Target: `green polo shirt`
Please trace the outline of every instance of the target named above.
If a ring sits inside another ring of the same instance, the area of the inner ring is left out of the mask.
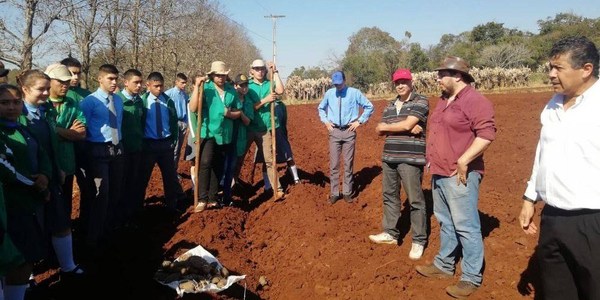
[[[223,100],[219,95],[213,82],[207,81],[204,85],[202,104],[202,122],[200,132],[201,139],[211,138],[215,138],[216,143],[220,145],[231,144],[233,135],[233,120],[225,117],[225,107],[230,108],[241,109],[241,104],[238,99],[237,92],[231,84],[226,83],[224,87],[225,92]],[[197,113],[192,113],[191,121],[192,129],[197,128]],[[196,141],[195,135],[192,141]]]
[[[271,103],[269,103],[260,107],[256,112],[255,110],[253,121],[249,124],[248,130],[255,132],[265,132],[271,129],[271,122],[270,109]],[[249,85],[249,91],[246,97],[248,97],[255,104],[259,102],[264,98],[271,93],[271,82],[268,80],[264,80],[261,85],[253,80],[250,80]],[[279,128],[279,123],[276,117],[275,120],[275,128]]]
[[[138,152],[142,150],[142,145],[144,130],[143,116],[144,106],[142,99],[139,95],[133,96],[124,94],[122,90],[117,93],[123,100],[123,117],[121,129],[123,146],[126,153]]]
[[[0,122],[0,141],[12,150],[14,159],[12,162],[15,171],[28,178],[32,178],[33,174],[44,174],[50,181],[52,178],[52,167],[50,159],[44,149],[38,145],[37,150],[37,157],[39,166],[39,170],[32,170],[31,161],[29,157],[29,152],[26,140],[20,130],[27,130],[26,126],[21,125],[17,126],[7,126],[2,122]],[[15,210],[34,213],[45,203],[44,197],[42,193],[29,186],[18,183],[4,183],[4,195],[7,210]]]
[[[52,99],[45,104],[44,105],[46,109],[46,117],[55,121],[57,127],[68,129],[72,126],[76,119],[85,125],[86,121],[77,101],[70,97],[67,96],[62,99],[62,102],[54,102]],[[57,156],[58,163],[66,175],[74,174],[76,170],[75,159],[74,141],[68,140],[56,134],[57,138],[57,151],[55,155]],[[55,103],[63,103],[59,105]]]
[[[79,102],[84,98],[91,94],[92,93],[88,90],[78,86],[74,87],[69,87],[69,89],[66,95],[66,96]]]
[[[247,145],[247,132],[248,128],[242,121],[240,117],[239,119],[234,120],[234,124],[236,124],[237,130],[236,151],[236,155],[239,156],[243,155],[245,153]],[[240,101],[241,105],[241,109],[244,114],[252,121],[254,117],[254,106],[253,108],[254,103],[253,103],[246,94],[244,102]]]

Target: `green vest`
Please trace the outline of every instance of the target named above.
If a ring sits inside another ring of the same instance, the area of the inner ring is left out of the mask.
[[[250,124],[248,128],[250,131],[257,132],[265,132],[271,129],[271,120],[270,111],[271,103],[262,106],[257,110],[255,112],[253,120]],[[261,85],[253,80],[250,80],[249,85],[249,89],[248,93],[246,97],[252,100],[254,104],[258,103],[264,98],[271,93],[271,82],[268,80],[264,80]],[[279,128],[279,121],[275,116],[275,128]]]
[[[237,127],[236,156],[240,156],[245,153],[247,145],[247,135],[248,127],[242,122],[241,118],[234,120],[235,126]],[[254,117],[254,104],[246,95],[245,100],[241,104],[242,108],[241,109],[244,114],[252,121]]]
[[[224,85],[224,99],[222,100],[217,91],[213,82],[209,81],[204,84],[202,104],[202,122],[200,130],[200,138],[204,139],[209,138],[215,138],[216,143],[220,145],[231,144],[233,135],[233,120],[225,117],[225,106],[229,109],[241,109],[241,105],[238,99],[237,92],[233,86],[227,83]],[[197,113],[191,113],[191,126],[190,130],[194,130],[193,142],[195,142],[196,138],[195,134],[197,126]]]
[[[144,110],[144,103],[139,95],[134,97],[137,100],[129,99],[120,91],[117,93],[123,100],[123,116],[121,129],[122,135],[122,141],[125,152],[128,153],[137,152],[142,150],[142,145],[145,122],[143,122]]]
[[[75,101],[79,102],[86,97],[92,93],[88,90],[82,88],[78,86],[76,87],[69,87],[69,89],[67,92],[66,97],[68,97],[75,100]]]

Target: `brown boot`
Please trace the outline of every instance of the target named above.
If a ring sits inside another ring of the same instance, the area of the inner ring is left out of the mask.
[[[479,287],[472,283],[468,281],[460,281],[456,284],[451,286],[446,287],[446,292],[451,296],[458,299],[465,299],[467,298],[476,291]]]
[[[449,278],[453,277],[453,274],[444,272],[438,268],[433,264],[428,265],[424,266],[422,265],[416,266],[416,271],[420,274],[426,277],[430,277],[442,279]]]

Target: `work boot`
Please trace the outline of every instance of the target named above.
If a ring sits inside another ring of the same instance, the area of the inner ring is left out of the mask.
[[[476,291],[479,287],[472,283],[468,281],[464,281],[460,280],[457,284],[449,286],[446,288],[446,292],[451,296],[458,299],[465,299],[467,298]]]
[[[444,272],[433,264],[422,266],[424,265],[416,266],[416,271],[420,274],[426,277],[430,277],[442,279],[449,278],[453,277],[453,274]]]

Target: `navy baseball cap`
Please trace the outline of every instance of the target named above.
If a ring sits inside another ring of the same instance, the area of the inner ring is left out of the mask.
[[[336,85],[338,84],[342,84],[344,80],[344,75],[342,71],[337,71],[333,73],[331,78],[332,80],[332,84]]]

